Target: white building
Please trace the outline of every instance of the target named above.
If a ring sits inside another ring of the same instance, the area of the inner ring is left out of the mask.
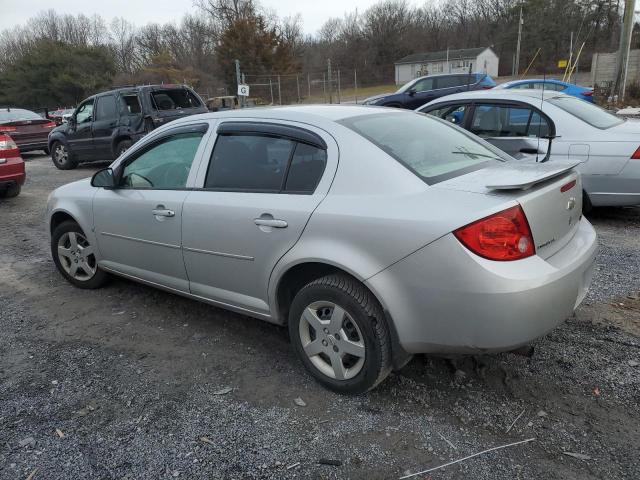
[[[417,77],[433,74],[452,73],[468,73],[471,66],[471,72],[484,72],[493,77],[498,75],[499,58],[491,48],[486,47],[411,54],[395,62],[395,84],[402,85]]]

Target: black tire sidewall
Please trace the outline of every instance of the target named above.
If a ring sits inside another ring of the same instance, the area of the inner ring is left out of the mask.
[[[55,228],[51,236],[51,251],[52,257],[57,268],[64,278],[76,287],[87,289],[93,289],[98,288],[103,285],[108,275],[98,267],[95,274],[91,279],[84,281],[76,279],[69,275],[64,269],[60,262],[57,251],[58,242],[61,236],[66,233],[71,232],[81,233],[86,239],[86,236],[78,224],[72,221],[65,221]],[[95,249],[96,245],[92,245]]]
[[[50,152],[51,152],[51,157],[54,164],[58,169],[63,170],[69,170],[75,168],[77,165],[67,145],[59,141],[55,141],[52,145]],[[56,150],[59,145],[63,146],[67,152],[67,159],[65,163],[60,163],[55,159]]]
[[[382,353],[371,319],[363,308],[352,296],[333,286],[321,285],[309,285],[301,290],[294,299],[291,305],[289,316],[289,334],[296,353],[307,369],[317,380],[328,388],[339,393],[357,394],[365,392],[375,385],[382,367]],[[346,380],[338,380],[328,377],[318,370],[307,356],[303,349],[299,333],[299,323],[304,309],[313,302],[322,300],[332,302],[340,306],[349,314],[360,330],[364,338],[365,350],[365,361],[361,371],[354,378]]]
[[[116,145],[115,154],[116,158],[118,158],[128,149],[132,146],[132,144],[131,140],[122,140]]]

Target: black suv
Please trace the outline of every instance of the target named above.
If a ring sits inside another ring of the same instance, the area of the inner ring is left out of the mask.
[[[61,170],[73,169],[81,162],[115,159],[134,143],[155,128],[178,118],[208,111],[204,103],[196,93],[188,87],[180,85],[151,85],[147,86],[124,87],[94,95],[80,103],[66,123],[52,130],[48,138],[48,145],[54,165]]]
[[[411,109],[415,109],[435,99],[448,95],[468,90],[490,89],[496,86],[495,81],[488,75],[484,73],[466,73],[462,74],[443,74],[426,76],[411,80],[394,93],[378,95],[364,99],[363,104]]]

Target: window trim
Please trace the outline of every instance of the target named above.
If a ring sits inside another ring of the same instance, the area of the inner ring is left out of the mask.
[[[300,127],[264,122],[251,122],[232,121],[219,124],[217,130],[217,137],[212,148],[203,181],[203,186],[197,190],[216,192],[253,193],[262,193],[292,195],[314,195],[325,173],[328,162],[328,148],[326,142],[317,134]],[[215,187],[206,187],[207,178],[212,171],[214,153],[220,138],[229,136],[252,136],[272,138],[291,141],[294,145],[291,150],[279,189],[258,189]],[[285,190],[291,165],[299,144],[306,144],[324,151],[326,156],[323,169],[317,180],[313,189],[309,191],[289,191]],[[303,133],[303,136],[285,136],[287,133]],[[279,130],[285,135],[274,133]],[[227,129],[222,127],[228,125]]]
[[[137,149],[129,156],[122,161],[114,168],[115,190],[123,189],[124,190],[148,190],[152,191],[156,190],[181,191],[187,191],[196,190],[192,187],[168,188],[144,187],[124,187],[121,185],[124,169],[144,154],[166,139],[180,134],[197,132],[202,134],[201,143],[209,128],[209,123],[197,123],[174,128],[160,134],[141,148]],[[192,164],[192,169],[196,159],[195,155]],[[200,143],[196,152],[197,156],[197,151],[202,146]]]

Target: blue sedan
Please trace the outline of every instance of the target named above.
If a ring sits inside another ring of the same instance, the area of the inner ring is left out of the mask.
[[[540,90],[544,89],[556,92],[561,92],[565,94],[571,95],[591,103],[594,103],[593,94],[593,89],[552,79],[524,79],[522,80],[515,80],[498,85],[496,88],[501,89],[533,89]]]

